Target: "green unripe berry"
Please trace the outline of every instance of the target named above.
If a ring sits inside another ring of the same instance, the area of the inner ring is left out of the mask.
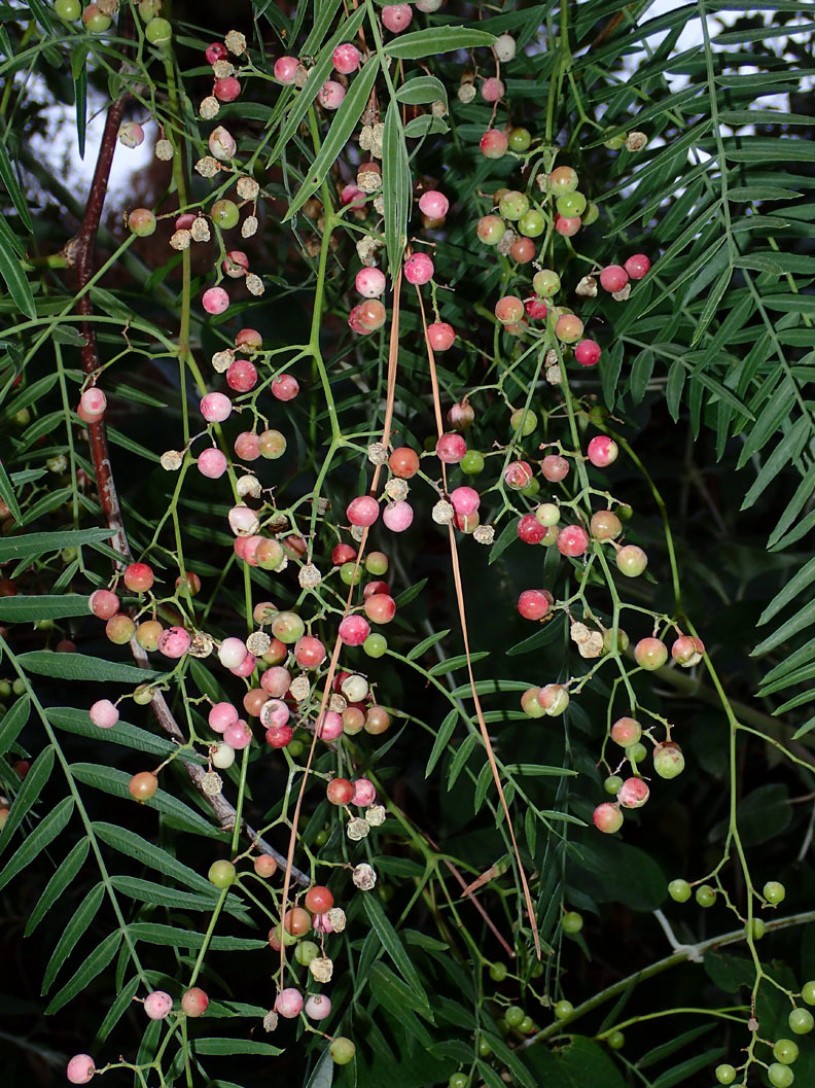
[[[810,1033],[815,1025],[815,1019],[812,1014],[807,1010],[802,1008],[798,1008],[791,1011],[788,1018],[788,1023],[791,1030],[796,1034],[801,1035]]]
[[[610,150],[620,150],[626,145],[626,134],[622,133],[607,138],[604,142],[604,147]]]
[[[479,1057],[485,1058],[492,1054],[492,1049],[488,1041],[482,1038],[480,1038],[478,1042],[478,1051]]]
[[[579,191],[565,194],[558,197],[556,201],[556,207],[559,214],[565,217],[569,218],[582,215],[587,206],[587,201],[585,196]]]
[[[581,932],[584,922],[582,915],[574,911],[569,911],[564,914],[561,920],[561,925],[564,932],[570,935],[575,935]]]
[[[516,153],[523,153],[530,147],[532,139],[531,133],[525,127],[514,127],[508,134],[508,149]]]
[[[564,1020],[571,1016],[574,1011],[574,1006],[569,1000],[561,1000],[556,1002],[553,1008],[553,1012],[556,1019],[560,1020]]]
[[[467,1075],[461,1072],[456,1072],[450,1076],[448,1083],[449,1088],[467,1088],[469,1081]]]
[[[717,894],[714,888],[709,885],[702,885],[696,891],[695,896],[697,904],[701,907],[706,909],[711,907],[716,903]]]
[[[754,918],[751,923],[746,923],[744,929],[745,939],[752,935],[753,940],[760,940],[764,935],[766,931],[766,926],[762,919],[758,918]]]
[[[623,778],[617,775],[611,775],[606,778],[603,785],[605,792],[615,797],[623,785]]]
[[[518,231],[522,236],[530,238],[537,238],[544,232],[546,225],[546,219],[539,210],[532,208],[523,215],[517,222]]]
[[[507,977],[508,971],[506,964],[499,962],[490,964],[489,973],[491,979],[496,982],[502,982]]]
[[[607,1043],[610,1049],[615,1050],[621,1050],[625,1043],[625,1037],[622,1031],[617,1030],[612,1032],[607,1038]]]
[[[362,647],[364,653],[370,658],[375,659],[382,657],[387,652],[388,646],[387,639],[382,635],[378,633],[373,633],[363,642]]]
[[[320,955],[320,950],[318,945],[310,941],[299,941],[295,948],[294,955],[297,962],[303,966],[308,966],[309,963]]]
[[[554,271],[547,269],[542,269],[535,274],[532,283],[533,288],[537,295],[543,298],[551,298],[560,290],[561,284],[560,276]]]
[[[730,1064],[725,1063],[717,1066],[714,1072],[717,1082],[722,1085],[728,1086],[733,1084],[737,1075],[736,1069]]]
[[[669,897],[678,903],[685,903],[691,898],[692,892],[690,884],[685,879],[675,879],[669,883],[668,888]]]
[[[767,1070],[768,1079],[773,1088],[790,1088],[794,1081],[795,1077],[793,1071],[789,1066],[778,1063],[772,1063]]]
[[[362,580],[364,576],[364,570],[353,561],[349,561],[341,565],[339,569],[340,577],[344,584],[349,586],[359,584]]]
[[[346,1037],[339,1036],[333,1040],[329,1047],[329,1053],[334,1063],[338,1065],[347,1065],[352,1061],[355,1055],[355,1046],[353,1042]]]
[[[55,0],[54,8],[56,16],[66,22],[73,22],[80,18],[82,10],[79,0]]]
[[[805,982],[802,988],[802,1000],[808,1005],[815,1006],[815,980]]]
[[[172,36],[172,28],[170,23],[165,19],[158,17],[151,20],[145,27],[145,36],[150,43],[154,45],[161,46],[168,44],[171,40]]]
[[[521,1022],[517,1030],[522,1034],[527,1035],[531,1034],[536,1030],[536,1026],[531,1017],[527,1015]]]
[[[763,897],[772,905],[778,905],[783,901],[786,895],[786,890],[783,884],[777,881],[768,881],[763,888]]]
[[[774,1044],[773,1051],[773,1055],[776,1061],[785,1065],[789,1065],[795,1062],[799,1055],[799,1047],[793,1040],[785,1039],[780,1039]]]
[[[227,860],[218,860],[212,864],[209,870],[208,875],[209,880],[217,887],[222,889],[228,887],[235,882],[237,876],[235,867],[233,863]]]
[[[237,226],[240,217],[239,208],[232,200],[222,199],[215,202],[212,206],[210,214],[214,224],[224,230],[229,230]]]
[[[584,213],[581,216],[582,225],[585,227],[591,225],[598,220],[600,212],[598,206],[593,202],[589,202]]]
[[[525,1011],[519,1006],[510,1006],[506,1011],[504,1017],[508,1025],[512,1028],[518,1028],[524,1019],[526,1015]]]
[[[525,194],[520,191],[509,190],[501,196],[498,206],[501,215],[506,219],[513,221],[517,221],[529,211],[529,201]]]
[[[478,475],[485,469],[485,459],[483,454],[475,450],[468,450],[460,462],[459,466],[462,472],[468,475]]]
[[[535,429],[538,423],[538,418],[535,412],[530,409],[517,409],[512,414],[510,420],[510,426],[513,432],[520,431],[521,436],[525,437],[531,434]]]
[[[629,747],[626,751],[626,755],[632,763],[641,763],[647,758],[648,752],[646,747],[640,742]]]

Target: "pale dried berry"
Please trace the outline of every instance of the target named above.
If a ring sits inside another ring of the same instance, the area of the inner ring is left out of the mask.
[[[309,962],[309,970],[312,976],[317,982],[325,984],[331,981],[333,974],[333,961],[327,957],[316,957]],[[315,915],[314,919],[315,923],[319,916]]]
[[[262,631],[255,631],[250,634],[246,640],[247,651],[256,656],[261,656],[267,652],[271,645],[271,639],[268,634]]]
[[[228,309],[230,302],[229,296],[223,288],[219,287],[213,287],[206,290],[202,297],[202,306],[207,313],[213,315],[219,315],[223,313]]]
[[[178,251],[182,251],[189,248],[192,240],[192,234],[188,229],[175,231],[171,237],[169,243],[172,248]]]
[[[265,287],[261,278],[252,272],[245,277],[245,285],[250,294],[257,297],[262,296],[265,292]]]
[[[441,500],[432,507],[431,515],[434,522],[441,525],[449,525],[453,520],[455,512],[451,503],[446,500]]]
[[[91,720],[98,728],[109,729],[114,727],[119,719],[119,713],[117,708],[110,700],[104,699],[96,702],[90,708],[89,715]]]
[[[216,117],[220,109],[220,104],[215,96],[208,96],[201,100],[199,107],[199,114],[202,119],[207,120],[211,120]]]
[[[306,589],[311,589],[320,584],[322,580],[322,576],[318,568],[313,564],[310,563],[303,566],[298,573],[298,582],[301,588]]]
[[[624,302],[630,297],[631,289],[631,284],[628,283],[619,291],[612,292],[612,298],[618,302]]]
[[[86,1054],[78,1054],[71,1058],[67,1065],[66,1072],[66,1076],[69,1083],[76,1085],[81,1085],[88,1084],[93,1077],[96,1071],[94,1059],[90,1056]]]
[[[381,805],[372,805],[365,811],[365,818],[372,827],[377,827],[382,825],[385,821],[387,817],[387,813],[385,807]]]
[[[333,932],[340,933],[345,930],[347,921],[345,911],[341,908],[337,907],[333,907],[323,916],[330,925]]]
[[[145,1012],[150,1019],[157,1020],[161,1020],[166,1018],[172,1010],[173,1004],[172,997],[167,993],[163,991],[155,991],[145,998],[144,1003],[144,1008]]]
[[[214,370],[220,374],[228,370],[235,360],[235,352],[231,349],[217,352],[213,354],[211,361]]]
[[[258,220],[256,216],[252,215],[246,217],[241,227],[241,234],[243,238],[248,238],[253,236],[256,234],[258,227]]]
[[[570,631],[570,637],[574,642],[579,644],[587,641],[591,633],[589,628],[584,624],[580,622],[575,622],[571,624]]]
[[[253,177],[243,176],[238,179],[236,187],[237,194],[241,200],[255,200],[259,194],[260,188],[259,184]]]
[[[279,1020],[279,1016],[275,1011],[271,1010],[264,1017],[262,1022],[264,1030],[267,1032],[272,1032],[276,1030]]]
[[[194,168],[203,178],[212,178],[220,171],[220,165],[214,157],[210,156],[205,156],[196,162]]]
[[[394,501],[400,501],[405,499],[409,492],[409,485],[406,480],[398,478],[392,478],[387,483],[384,490],[387,496]]]
[[[201,788],[203,793],[207,796],[217,796],[221,794],[223,783],[221,776],[213,771],[204,774],[201,780]]]
[[[178,471],[183,463],[183,456],[180,452],[173,450],[168,450],[161,455],[160,462],[162,468],[166,471]]]
[[[352,879],[355,886],[359,889],[365,891],[371,890],[375,887],[377,878],[375,871],[370,865],[363,863],[355,867],[352,874]]]
[[[235,74],[236,69],[230,61],[223,59],[219,59],[212,65],[213,71],[213,75],[219,80],[223,80]]]
[[[596,297],[598,292],[597,283],[596,279],[591,276],[584,276],[578,283],[575,289],[575,294],[581,297]]]
[[[406,3],[387,6],[383,9],[380,17],[383,24],[388,30],[395,34],[402,33],[411,23],[413,16],[413,12],[411,6]]]
[[[352,841],[359,841],[366,837],[370,832],[370,824],[363,818],[355,817],[350,820],[346,828],[347,837]]]
[[[477,93],[473,81],[470,79],[462,82],[459,86],[457,92],[458,99],[461,103],[466,105],[473,101]]]
[[[246,52],[247,48],[247,40],[243,33],[235,30],[230,30],[225,37],[225,44],[227,48],[233,55],[240,56]]]
[[[203,216],[197,216],[191,225],[190,231],[193,241],[198,242],[206,242],[210,240],[211,234],[208,222]]]
[[[581,657],[585,659],[595,659],[601,657],[604,651],[604,639],[602,633],[594,631],[590,634],[588,638],[578,646],[578,651]]]
[[[638,131],[634,131],[627,134],[625,143],[626,149],[632,152],[637,152],[645,148],[648,142],[648,138],[646,134]]]
[[[297,702],[302,702],[309,696],[311,688],[308,678],[304,676],[298,676],[291,683],[289,691],[293,699]]]
[[[387,447],[381,442],[370,443],[367,449],[367,456],[369,461],[375,465],[383,465],[388,459],[388,454]]]

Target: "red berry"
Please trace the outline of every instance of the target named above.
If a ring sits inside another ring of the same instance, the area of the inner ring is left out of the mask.
[[[305,899],[305,907],[313,914],[324,914],[334,906],[334,895],[326,886],[314,885],[306,892]]]
[[[629,281],[629,274],[624,267],[617,265],[609,265],[602,269],[599,279],[603,289],[610,293],[621,291]]]
[[[631,280],[639,280],[645,277],[650,269],[651,263],[649,258],[643,254],[637,254],[630,257],[625,261],[624,268]]]
[[[600,805],[595,808],[592,819],[595,826],[600,832],[612,834],[618,831],[623,823],[623,816],[618,806],[612,803],[608,802]]]
[[[141,802],[148,800],[154,796],[158,789],[158,778],[151,772],[140,772],[132,777],[128,784],[128,790],[132,797]]]
[[[601,357],[602,353],[600,346],[594,341],[589,339],[583,339],[577,343],[574,349],[575,360],[582,366],[587,367],[592,367],[597,365]]]
[[[125,568],[123,579],[126,587],[133,592],[139,593],[148,591],[152,586],[154,582],[154,575],[151,569],[147,564],[141,563],[134,563]]]
[[[326,790],[326,796],[329,803],[339,806],[344,806],[350,804],[354,794],[354,786],[348,779],[342,778],[334,778],[328,784]]]
[[[550,609],[553,602],[553,595],[547,590],[537,590],[533,589],[524,591],[520,594],[517,604],[518,611],[523,618],[530,620],[539,620],[546,616]]]
[[[436,454],[442,463],[455,464],[459,463],[467,452],[467,446],[465,440],[458,434],[449,432],[442,435],[438,440],[436,446]]]
[[[617,799],[620,805],[626,808],[638,808],[643,806],[649,798],[650,792],[648,785],[642,778],[636,777],[631,777],[626,779],[617,794]]]
[[[569,462],[563,457],[556,455],[547,455],[541,463],[541,470],[545,479],[550,482],[561,482],[568,474],[570,469]]]
[[[673,642],[671,649],[671,657],[682,667],[689,668],[699,664],[705,651],[705,647],[701,640],[695,637],[682,635]]]
[[[100,589],[95,591],[90,595],[88,603],[91,612],[98,618],[107,620],[116,615],[119,609],[119,600],[115,593],[104,589]]]
[[[547,529],[539,523],[533,514],[527,514],[520,518],[517,525],[517,534],[520,540],[528,544],[540,544],[546,535]]]
[[[454,343],[456,334],[452,326],[444,322],[435,322],[428,326],[427,331],[427,337],[433,350],[437,352],[442,352],[448,350]]]
[[[572,525],[564,527],[558,534],[557,546],[562,555],[569,557],[578,557],[584,555],[588,549],[589,543],[589,534],[580,526]]]
[[[183,994],[181,1000],[181,1007],[183,1012],[190,1017],[199,1017],[205,1012],[209,1003],[208,995],[201,989],[197,987],[192,987]]]
[[[594,436],[588,444],[587,455],[591,463],[597,467],[606,467],[611,464],[617,459],[619,452],[619,448],[616,442],[612,439],[605,435]]]
[[[500,130],[494,129],[488,129],[482,136],[479,144],[481,152],[486,158],[495,159],[503,157],[506,153],[508,149],[508,138],[506,133]]]

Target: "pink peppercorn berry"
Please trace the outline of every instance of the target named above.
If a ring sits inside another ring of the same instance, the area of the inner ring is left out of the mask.
[[[552,594],[547,590],[525,590],[520,594],[517,604],[518,611],[523,618],[530,620],[539,620],[544,618],[549,611],[553,602]]]
[[[502,99],[505,93],[505,86],[502,80],[496,77],[489,77],[482,82],[481,89],[481,95],[484,101],[488,103],[495,103]]]
[[[225,394],[218,392],[214,392],[205,395],[200,402],[200,410],[205,420],[209,423],[219,423],[225,421],[231,413],[232,409],[232,402]]]
[[[479,143],[481,153],[486,157],[492,159],[497,159],[502,157],[506,154],[508,147],[508,137],[503,131],[495,129],[488,129],[482,136]]]
[[[109,700],[106,699],[95,702],[91,707],[89,713],[90,718],[93,724],[99,728],[106,729],[114,728],[119,719],[119,712],[115,705]]]
[[[592,819],[595,827],[600,831],[607,834],[611,834],[615,833],[622,827],[623,821],[623,816],[618,806],[612,803],[608,802],[599,805],[594,810]]]
[[[159,638],[158,645],[158,650],[167,657],[171,659],[179,659],[186,654],[191,644],[191,635],[183,628],[175,626],[163,631]]]
[[[417,253],[410,256],[404,263],[404,271],[405,277],[410,284],[415,285],[422,285],[427,283],[433,278],[434,272],[434,267],[432,259],[427,255],[423,253]]]
[[[172,1010],[173,1004],[172,997],[167,993],[163,991],[157,990],[147,996],[144,1001],[144,1008],[145,1012],[150,1019],[157,1020],[161,1020],[166,1018]]]
[[[89,608],[93,615],[101,619],[107,620],[113,617],[119,610],[119,600],[116,594],[108,590],[100,589],[93,592],[90,596],[88,602]]]
[[[218,479],[223,475],[227,468],[227,462],[225,456],[220,450],[213,448],[208,448],[199,455],[197,462],[198,471],[204,476],[210,479]]]
[[[563,556],[575,558],[584,555],[588,549],[589,543],[589,534],[580,526],[572,525],[564,527],[558,534],[557,541],[557,548]]]
[[[226,47],[223,43],[217,42],[208,46],[205,52],[205,56],[208,63],[212,65],[219,61],[227,59],[228,55],[228,51]]]
[[[461,516],[466,516],[472,514],[479,508],[481,500],[478,492],[473,488],[465,485],[457,488],[452,491],[450,495],[450,501],[456,513]]]
[[[437,190],[426,190],[419,199],[419,208],[422,214],[433,220],[442,219],[446,216],[449,210],[449,200],[444,194]]]
[[[202,297],[202,306],[207,313],[213,315],[218,315],[225,312],[228,308],[230,303],[229,296],[223,288],[219,287],[213,287],[206,290]]]
[[[326,80],[318,93],[318,100],[325,110],[335,110],[339,108],[346,96],[346,88],[340,83],[333,80]]]
[[[427,331],[427,335],[431,348],[436,352],[442,352],[448,350],[454,343],[456,334],[452,326],[445,322],[435,322],[428,326]]]
[[[388,30],[395,34],[402,33],[411,23],[413,16],[413,12],[411,6],[407,3],[384,6],[380,17],[383,24]]]
[[[213,705],[208,716],[208,721],[211,729],[217,733],[222,734],[228,726],[235,724],[238,720],[239,716],[237,709],[231,704],[226,702],[220,702]]]
[[[299,990],[293,987],[289,987],[280,991],[277,996],[274,1007],[275,1011],[282,1017],[286,1019],[293,1019],[297,1017],[303,1009],[304,1003],[303,997]]]
[[[623,289],[628,282],[629,278],[629,274],[624,267],[617,265],[609,265],[602,269],[600,276],[600,283],[604,290],[610,293],[618,292]]]
[[[360,51],[351,43],[344,43],[335,48],[332,55],[332,62],[335,69],[339,74],[348,75],[355,71],[360,67],[361,59]]]
[[[240,95],[241,89],[239,80],[233,76],[229,76],[221,79],[216,79],[213,86],[213,96],[221,102],[228,103],[235,101]]]
[[[230,365],[225,374],[227,385],[236,392],[241,393],[249,392],[257,386],[258,376],[257,368],[249,361],[244,359],[238,359]]]
[[[383,512],[383,521],[386,527],[393,532],[402,532],[409,528],[413,521],[414,517],[414,512],[412,507],[406,500],[400,500],[388,505]]]
[[[297,76],[297,71],[300,63],[297,57],[290,56],[283,56],[276,60],[274,66],[274,76],[281,84],[288,85],[294,84]]]
[[[351,525],[367,527],[373,524],[379,517],[379,503],[371,496],[358,496],[350,502],[346,510],[346,515]]]
[[[458,434],[448,432],[442,435],[438,440],[436,446],[436,454],[440,461],[447,464],[457,464],[462,460],[467,451],[466,441]]]
[[[76,1085],[81,1085],[88,1084],[93,1077],[96,1071],[94,1059],[90,1056],[86,1054],[78,1054],[71,1058],[67,1065],[66,1072],[66,1076],[69,1083]]]
[[[338,635],[343,643],[350,646],[359,646],[366,640],[370,633],[370,625],[364,617],[357,615],[345,617],[341,622],[338,628]]]
[[[519,539],[528,544],[535,545],[540,544],[546,535],[547,531],[546,527],[542,526],[532,514],[527,514],[520,518],[517,525],[517,534]]]
[[[589,339],[583,339],[577,343],[574,349],[574,355],[576,360],[581,366],[588,367],[596,366],[601,358],[602,352],[600,347],[596,342]]]
[[[645,254],[637,254],[628,258],[624,264],[624,268],[630,279],[637,281],[643,279],[647,274],[651,266],[651,261]]]
[[[358,293],[364,297],[371,299],[380,297],[386,290],[387,281],[383,272],[377,268],[363,268],[355,276],[355,287]]]
[[[587,450],[587,456],[591,463],[597,467],[606,467],[611,464],[617,459],[619,452],[619,448],[616,442],[604,434],[593,438],[589,443]]]

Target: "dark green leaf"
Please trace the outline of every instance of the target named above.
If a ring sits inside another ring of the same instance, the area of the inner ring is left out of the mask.
[[[430,775],[449,744],[455,729],[459,716],[459,709],[453,708],[446,716],[440,726],[427,762],[425,774],[426,779]]]
[[[28,596],[22,595],[0,598],[0,622],[11,623],[28,621],[37,622],[44,619],[67,618],[87,616],[89,612],[87,596],[76,594]]]
[[[103,822],[94,822],[93,828],[98,837],[108,845],[130,859],[157,871],[170,878],[186,889],[193,889],[212,896],[214,906],[219,896],[212,884],[204,877],[175,858],[159,847],[125,828]]]
[[[429,636],[421,641],[409,651],[406,656],[408,661],[414,661],[419,658],[433,646],[447,637],[450,633],[450,629],[446,629]]]
[[[93,952],[84,959],[81,966],[73,976],[51,1001],[45,1010],[45,1015],[52,1015],[88,987],[89,983],[101,973],[115,957],[122,938],[121,932],[117,930],[109,935]]]
[[[5,754],[15,743],[20,733],[27,723],[30,715],[30,700],[28,695],[22,695],[14,704],[4,717],[0,721],[0,755]]]
[[[32,934],[45,915],[61,897],[80,871],[87,857],[90,845],[88,838],[82,838],[74,846],[53,874],[36,905],[29,915],[25,926],[25,936]]]
[[[94,920],[105,894],[104,885],[100,883],[81,897],[63,930],[46,968],[41,990],[42,996],[49,991],[59,971],[69,957],[78,942]]]
[[[383,155],[382,159],[385,236],[389,267],[391,278],[395,279],[401,267],[407,238],[407,225],[410,214],[412,187],[412,179],[405,142],[405,136],[398,107],[395,101],[391,101],[386,114],[383,137]]]
[[[18,310],[25,316],[30,319],[36,319],[36,307],[30,285],[21,265],[20,259],[14,250],[4,232],[0,230],[0,274],[5,282],[10,296]]]
[[[437,663],[428,670],[429,675],[436,677],[467,666],[468,657],[465,653],[448,658]],[[490,655],[490,651],[477,651],[469,654],[469,660],[472,665]]]
[[[13,559],[37,557],[46,554],[59,551],[67,547],[75,547],[83,544],[109,540],[114,531],[107,529],[86,529],[84,530],[67,530],[63,532],[48,532],[32,533],[21,536],[0,539],[0,563]]]
[[[50,776],[53,768],[55,754],[53,745],[48,745],[40,753],[32,764],[10,809],[0,837],[0,853],[5,850],[12,837],[32,807],[38,800],[42,791]]]
[[[0,872],[0,888],[3,887],[38,856],[62,831],[68,823],[72,815],[74,804],[73,798],[67,797],[52,810],[26,839]]]
[[[399,59],[416,60],[458,50],[492,46],[496,39],[494,35],[481,31],[467,28],[446,26],[429,28],[401,35],[385,45],[384,50],[389,56]]]
[[[275,1056],[284,1052],[280,1049],[268,1043],[254,1040],[219,1037],[209,1037],[195,1040],[192,1047],[198,1055],[234,1055],[249,1054],[269,1056]]]
[[[111,683],[137,684],[157,679],[161,674],[153,670],[146,670],[125,663],[115,662],[78,653],[66,654],[45,650],[24,652],[17,660],[25,672],[71,681],[93,681]]]

